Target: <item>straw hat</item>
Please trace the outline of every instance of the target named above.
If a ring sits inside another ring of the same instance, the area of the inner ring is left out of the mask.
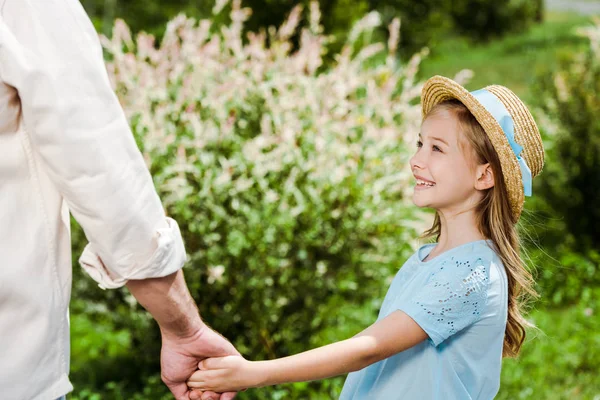
[[[472,93],[451,79],[440,76],[435,76],[426,81],[422,90],[422,112],[425,117],[436,104],[447,100],[456,99],[465,105],[481,125],[488,136],[499,158],[505,184],[507,188],[514,224],[518,221],[523,207],[525,192],[530,192],[531,180],[541,172],[544,162],[544,150],[540,134],[536,124],[531,114],[525,105],[512,91],[505,87],[497,85],[492,85]]]

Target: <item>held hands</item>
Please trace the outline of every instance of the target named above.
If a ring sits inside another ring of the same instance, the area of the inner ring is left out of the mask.
[[[232,400],[236,394],[223,390],[218,391],[223,395],[204,390],[190,392],[185,382],[197,369],[198,361],[210,357],[217,357],[229,355],[239,355],[233,345],[215,331],[205,325],[202,329],[189,337],[183,338],[163,333],[163,343],[161,353],[161,360],[162,380],[169,388],[177,400],[201,399],[206,400]]]
[[[238,391],[253,387],[264,386],[265,373],[260,370],[260,363],[248,361],[240,356],[227,356],[225,357],[213,358],[205,359],[198,364],[199,370],[192,375],[187,383],[188,387],[201,390],[220,393]]]

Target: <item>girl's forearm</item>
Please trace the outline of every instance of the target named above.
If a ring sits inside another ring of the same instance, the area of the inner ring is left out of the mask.
[[[227,357],[213,360],[209,359],[203,361],[200,370],[193,374],[188,383],[191,387],[218,392],[225,392],[291,382],[309,381],[323,379],[359,370],[381,360],[405,350],[425,340],[428,336],[415,321],[402,311],[396,311],[372,325],[352,338],[295,355],[275,360],[252,362],[239,357]]]
[[[259,386],[266,386],[284,383],[316,380],[323,379],[359,370],[377,361],[376,352],[376,339],[368,336],[357,336],[352,338],[288,357],[269,361],[257,361],[256,365],[265,379]]]

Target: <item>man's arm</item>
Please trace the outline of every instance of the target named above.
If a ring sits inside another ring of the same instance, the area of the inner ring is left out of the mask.
[[[187,288],[182,270],[165,277],[128,281],[127,287],[140,303],[145,308],[151,313],[158,323],[161,331],[163,345],[161,352],[161,365],[162,379],[178,400],[183,399],[187,400],[190,395],[186,382],[191,374],[197,369],[198,361],[208,357],[216,357],[234,354],[240,355],[227,340],[204,324],[201,319],[197,308]],[[219,394],[207,392],[198,392],[194,398],[213,399],[219,399]],[[226,400],[234,398],[235,393],[227,393],[220,398]]]
[[[163,334],[185,338],[192,336],[205,327],[200,317],[198,309],[189,292],[181,270],[173,274],[160,278],[151,278],[143,280],[131,280],[125,285],[143,307],[150,312],[157,322]]]
[[[1,0],[0,5],[0,80],[18,91],[24,126],[23,139],[33,163],[46,174],[66,201],[73,215],[82,227],[89,242],[80,260],[83,267],[103,288],[116,288],[127,284],[134,295],[156,318],[163,334],[163,343],[161,359],[163,378],[178,399],[190,398],[185,381],[196,368],[197,362],[208,356],[237,354],[233,346],[222,337],[203,324],[185,285],[181,269],[187,257],[176,221],[166,217],[143,158],[137,147],[126,118],[108,79],[97,33],[78,0]]]
[[[16,89],[20,100],[25,132],[35,164],[48,176],[67,203],[72,214],[82,227],[89,242],[80,260],[87,272],[105,288],[121,287],[130,279],[166,276],[180,269],[185,261],[185,251],[177,223],[166,217],[143,158],[137,147],[126,118],[109,82],[97,34],[78,0],[5,0],[0,11],[0,80]]]

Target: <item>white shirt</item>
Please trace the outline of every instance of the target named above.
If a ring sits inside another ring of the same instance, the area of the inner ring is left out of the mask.
[[[166,217],[148,171],[128,126],[125,116],[109,83],[97,34],[79,2],[75,0],[0,0],[0,396],[3,400],[56,399],[73,389],[68,379],[69,359],[68,307],[71,289],[71,266],[69,210],[83,227],[89,242],[79,262],[103,288],[118,288],[129,280],[165,276],[181,268],[185,260],[185,251],[177,223]]]

